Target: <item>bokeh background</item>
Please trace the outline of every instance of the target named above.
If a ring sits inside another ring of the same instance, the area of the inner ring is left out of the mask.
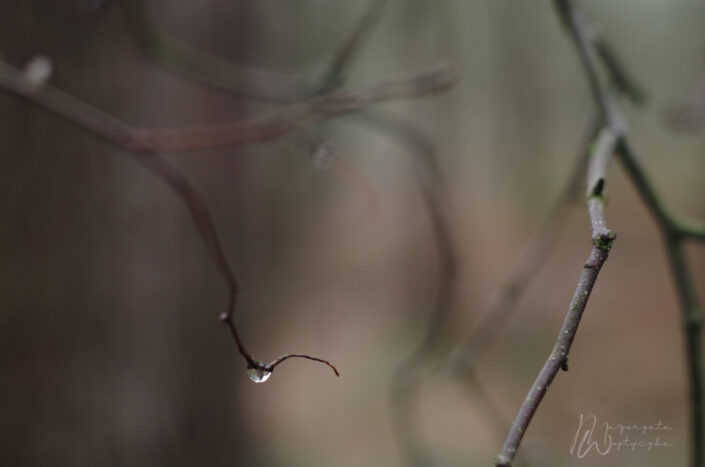
[[[235,320],[254,356],[268,361],[285,352],[304,352],[329,358],[342,370],[340,379],[318,364],[298,360],[281,365],[266,384],[253,385],[229,335],[216,319],[226,304],[226,290],[178,197],[124,152],[20,98],[0,92],[0,466],[402,466],[391,423],[390,390],[392,373],[421,341],[431,314],[440,271],[436,246],[408,151],[383,133],[358,124],[353,117],[336,118],[268,143],[170,155],[208,202],[228,256],[244,286]],[[462,80],[453,90],[435,97],[385,104],[383,109],[407,117],[435,142],[450,195],[452,236],[458,248],[459,278],[442,343],[451,349],[479,322],[491,297],[550,208],[569,173],[594,108],[573,49],[547,0],[390,0],[350,70],[349,88],[413,74],[445,58],[457,64]],[[571,371],[557,376],[522,445],[537,466],[655,466],[687,464],[688,414],[679,309],[656,227],[617,164],[610,170],[608,220],[619,237],[593,294],[571,353]],[[53,61],[52,84],[136,126],[182,126],[255,115],[272,107],[194,83],[162,68],[144,55],[117,0],[0,1],[0,47],[3,59],[18,66],[40,53]],[[478,369],[483,383],[505,420],[488,420],[483,401],[443,373],[427,380],[414,400],[413,426],[439,466],[490,465],[504,438],[497,425],[512,419],[552,345],[590,247],[587,216],[581,203],[575,204],[550,256],[513,318]],[[705,134],[677,134],[664,125],[664,109],[688,100],[703,74],[705,4],[689,0],[582,1],[587,12],[649,94],[647,107],[626,109],[641,160],[668,203],[680,213],[704,219]],[[174,36],[226,59],[286,74],[317,69],[335,53],[365,8],[364,1],[282,0],[146,1],[156,23]],[[568,453],[581,413],[615,424],[664,422],[675,429],[662,437],[674,447],[578,458]],[[314,166],[308,145],[318,137],[334,140],[341,156],[372,186],[378,213],[361,185]],[[686,248],[701,298],[705,288],[705,250],[696,244]]]

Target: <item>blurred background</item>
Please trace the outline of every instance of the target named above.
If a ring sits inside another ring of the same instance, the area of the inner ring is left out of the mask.
[[[390,136],[349,116],[332,119],[266,143],[168,155],[204,197],[243,289],[235,318],[246,345],[256,358],[269,361],[284,353],[308,353],[332,360],[342,373],[338,379],[323,365],[297,359],[281,365],[266,384],[251,383],[230,336],[216,318],[226,307],[227,291],[180,199],[164,184],[122,151],[19,97],[0,92],[0,466],[396,466],[405,464],[393,429],[390,391],[395,370],[421,343],[430,321],[442,271],[433,230],[415,176],[414,155]],[[458,262],[458,279],[438,346],[448,351],[460,342],[484,315],[493,290],[499,287],[566,182],[594,109],[573,48],[547,0],[390,0],[351,64],[346,89],[412,75],[445,58],[456,64],[462,80],[451,90],[434,97],[383,104],[383,109],[411,121],[434,143],[449,196],[449,222]],[[688,457],[688,414],[685,366],[678,304],[657,227],[616,163],[609,174],[607,219],[619,237],[589,303],[571,353],[571,370],[556,377],[521,446],[533,466],[638,466],[685,465]],[[19,67],[38,54],[51,58],[54,69],[51,85],[138,127],[184,126],[254,116],[277,106],[201,85],[161,66],[147,56],[125,6],[135,0],[0,1],[0,48],[4,60]],[[512,420],[552,346],[590,248],[587,215],[580,200],[573,207],[549,257],[506,328],[478,367],[478,375],[501,417],[488,417],[487,402],[443,372],[433,374],[414,394],[410,425],[437,466],[490,465]],[[675,133],[664,124],[664,111],[689,99],[704,73],[705,4],[693,1],[582,1],[587,13],[649,95],[645,108],[625,107],[633,138],[644,165],[668,204],[682,214],[704,219],[705,133]],[[179,40],[228,60],[284,74],[314,75],[340,49],[368,2],[311,0],[189,1],[143,0],[155,24]],[[674,447],[577,458],[569,452],[581,413],[614,424],[666,424],[675,428],[661,436]],[[348,171],[319,170],[310,155],[311,141],[333,140]],[[696,244],[686,250],[701,297],[705,289],[705,250]],[[427,365],[443,363],[440,350]]]

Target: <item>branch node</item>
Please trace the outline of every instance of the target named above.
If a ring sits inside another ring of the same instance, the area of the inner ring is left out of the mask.
[[[592,188],[591,192],[590,197],[603,198],[603,194],[604,190],[605,182],[603,177],[600,177],[595,183]]]
[[[506,456],[502,454],[497,454],[494,459],[494,463],[495,467],[511,467],[512,463],[511,459],[510,459]]]
[[[616,233],[611,230],[606,230],[593,237],[593,245],[597,248],[605,252],[609,252],[613,245],[614,241],[616,238]]]

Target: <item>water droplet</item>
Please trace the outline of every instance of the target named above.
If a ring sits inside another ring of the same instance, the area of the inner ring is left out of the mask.
[[[324,170],[329,168],[333,161],[337,156],[337,146],[333,141],[325,140],[315,145],[312,149],[313,167],[319,170]]]
[[[268,380],[273,372],[266,370],[258,368],[248,368],[247,372],[249,377],[253,382],[258,383],[262,383]]]
[[[38,56],[31,59],[26,65],[24,73],[27,82],[34,88],[39,88],[48,80],[52,72],[52,64],[50,60],[43,56]]]

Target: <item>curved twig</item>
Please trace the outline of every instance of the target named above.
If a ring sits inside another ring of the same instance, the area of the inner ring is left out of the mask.
[[[266,366],[269,368],[269,371],[273,371],[275,367],[284,361],[291,358],[301,358],[319,362],[324,364],[328,366],[332,369],[336,376],[340,376],[338,369],[330,362],[326,360],[304,354],[285,354],[276,359]]]

